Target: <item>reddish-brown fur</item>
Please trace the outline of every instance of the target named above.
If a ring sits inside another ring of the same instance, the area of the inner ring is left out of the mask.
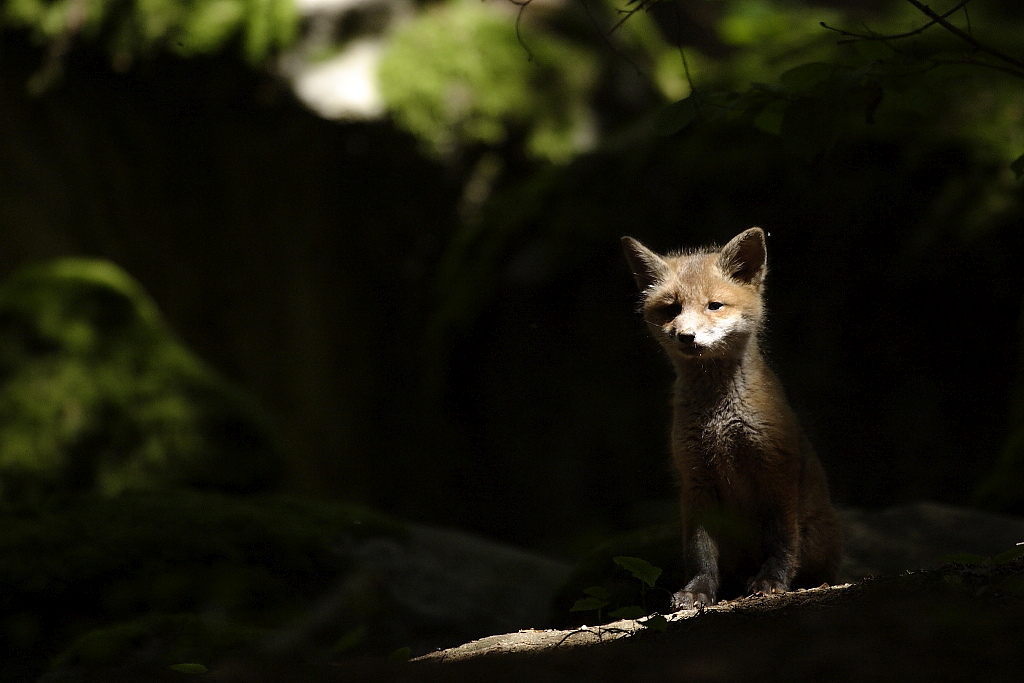
[[[763,286],[767,270],[764,232],[755,227],[738,235],[723,248],[659,256],[630,237],[623,237],[624,252],[642,293],[644,318],[676,369],[671,446],[680,489],[685,554],[690,581],[673,598],[673,609],[690,609],[701,604],[715,604],[721,591],[779,593],[794,587],[836,582],[841,556],[841,530],[830,501],[825,473],[789,406],[779,381],[765,362],[757,344],[764,317]]]

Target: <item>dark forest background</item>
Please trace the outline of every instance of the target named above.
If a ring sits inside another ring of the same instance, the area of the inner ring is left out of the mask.
[[[860,42],[820,26],[822,20],[862,35],[903,33],[929,23],[929,17],[905,2],[795,4],[709,1],[647,7],[610,34],[621,13],[610,7],[560,3],[499,9],[502,45],[528,86],[513,96],[539,104],[478,114],[491,127],[472,128],[472,112],[431,139],[396,94],[382,119],[333,122],[315,114],[292,94],[274,59],[313,25],[309,17],[290,17],[294,33],[255,49],[244,26],[187,52],[171,32],[133,43],[121,28],[145,13],[143,5],[107,3],[93,30],[49,31],[7,7],[0,46],[0,279],[30,264],[67,255],[107,258],[141,282],[182,342],[266,411],[287,457],[281,488],[308,496],[358,502],[409,520],[454,526],[570,558],[611,534],[674,518],[673,486],[665,455],[671,370],[639,321],[634,284],[621,256],[618,237],[629,233],[660,251],[724,240],[754,224],[770,232],[767,349],[824,461],[840,506],[877,507],[922,499],[1022,511],[1021,325],[1024,296],[1024,208],[1013,162],[1024,150],[1024,67],[992,59],[978,44],[1023,57],[1016,2],[974,2],[947,20],[970,28],[971,44],[936,24],[908,38]],[[555,124],[553,151],[535,145],[538,121],[557,109],[587,111],[588,143]],[[627,30],[633,21],[657,28],[659,51]],[[576,51],[544,50],[549,38]],[[419,17],[439,7],[425,3],[410,10]],[[681,41],[692,83],[682,76]]]

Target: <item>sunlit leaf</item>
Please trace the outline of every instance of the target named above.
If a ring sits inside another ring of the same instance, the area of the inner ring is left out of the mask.
[[[209,0],[198,4],[185,23],[179,44],[185,54],[195,54],[211,52],[224,42],[229,36],[240,28],[245,11],[241,0]]]
[[[40,19],[45,9],[43,3],[39,0],[8,0],[4,9],[4,20],[9,22],[15,26],[30,26],[36,24]]]
[[[592,141],[586,97],[598,76],[593,56],[564,39],[539,30],[530,33],[526,52],[506,14],[492,4],[469,1],[435,4],[395,30],[383,51],[377,73],[381,95],[396,124],[420,138],[429,152],[444,156],[468,144],[499,145],[508,140],[510,130],[526,130],[526,150],[533,156],[563,162]]]
[[[246,56],[251,63],[259,63],[269,52],[273,42],[273,28],[268,4],[270,0],[249,0],[246,16],[247,22],[244,40],[244,48]]]

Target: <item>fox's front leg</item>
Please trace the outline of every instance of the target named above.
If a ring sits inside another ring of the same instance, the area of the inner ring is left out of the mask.
[[[762,529],[762,554],[765,559],[757,575],[749,581],[747,587],[748,593],[779,594],[787,592],[797,569],[798,557],[799,529],[795,514],[789,515],[778,514],[770,517],[764,521]]]
[[[704,526],[697,526],[686,540],[687,565],[697,572],[684,588],[673,595],[671,605],[672,611],[687,610],[716,604],[720,580],[718,565],[719,553],[718,544]]]

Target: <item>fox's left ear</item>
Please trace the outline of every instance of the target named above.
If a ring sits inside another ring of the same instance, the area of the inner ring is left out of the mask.
[[[742,283],[760,286],[763,282],[767,271],[765,235],[762,229],[758,227],[753,227],[741,233],[735,237],[722,248],[718,259],[719,265],[728,276]]]

